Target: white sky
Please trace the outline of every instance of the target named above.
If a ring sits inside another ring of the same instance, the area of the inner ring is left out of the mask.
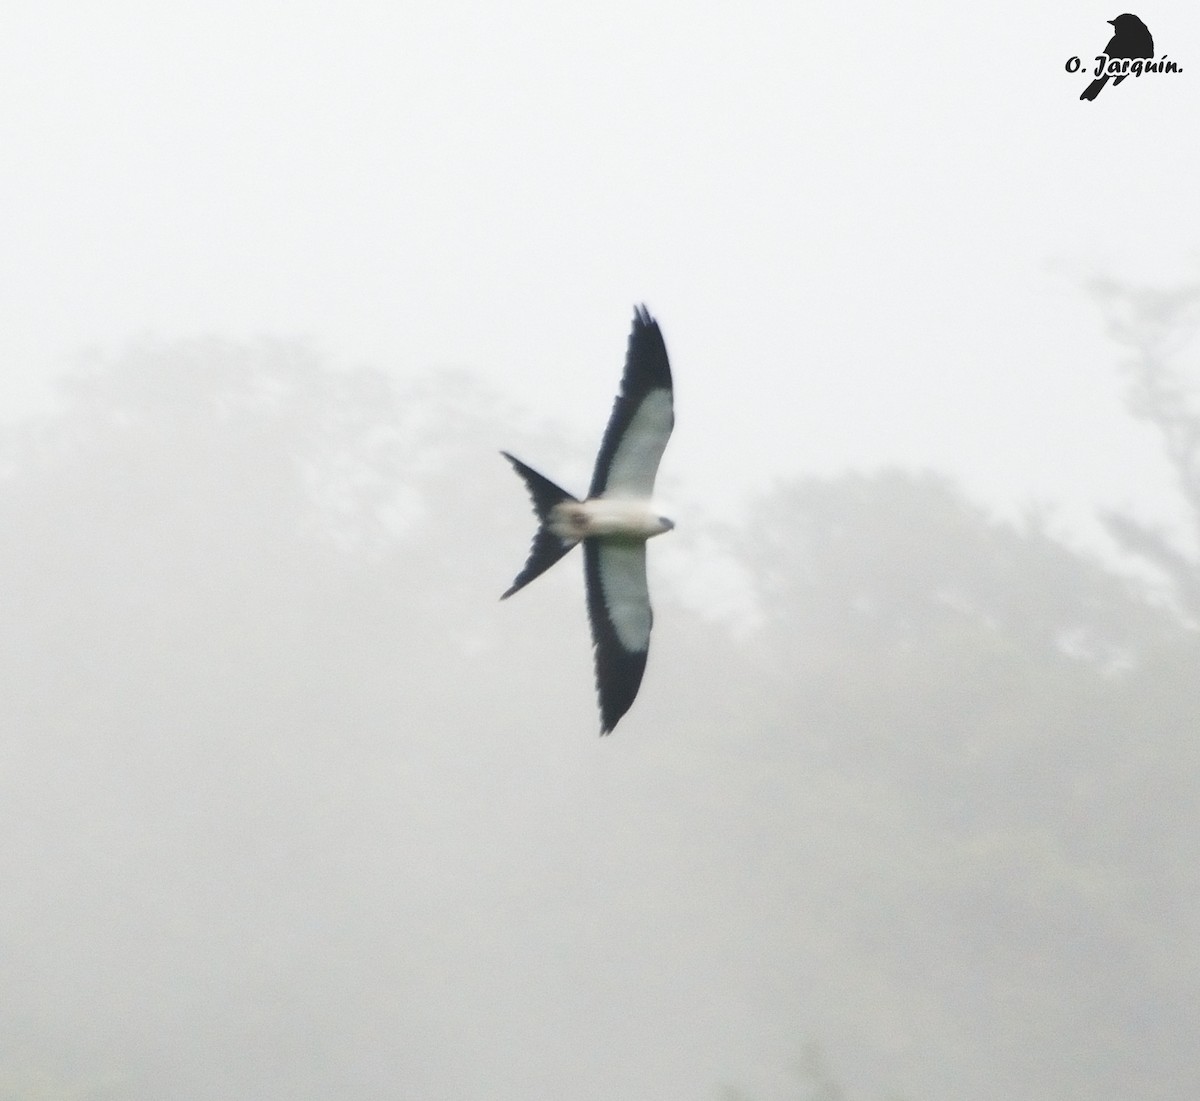
[[[588,467],[615,392],[633,302],[645,300],[661,321],[675,367],[679,424],[663,472],[679,496],[733,504],[778,476],[892,462],[930,465],[962,478],[973,494],[996,502],[1065,501],[1080,516],[1091,502],[1140,503],[1143,515],[1164,515],[1170,506],[1154,438],[1122,412],[1117,350],[1079,282],[1090,274],[1170,286],[1200,270],[1200,7],[1178,0],[1136,10],[1184,74],[1130,80],[1087,104],[1077,99],[1088,78],[1064,73],[1065,58],[1101,51],[1119,8],[1097,4],[936,5],[752,3],[372,2],[104,0],[100,3],[6,2],[0,48],[0,400],[11,416],[44,401],[48,381],[85,346],[115,352],[136,335],[307,335],[337,363],[367,363],[406,373],[445,364],[466,367],[547,418],[580,430],[581,467]],[[514,440],[481,440],[488,457]]]

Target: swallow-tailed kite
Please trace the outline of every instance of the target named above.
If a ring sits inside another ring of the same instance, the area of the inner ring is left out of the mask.
[[[674,423],[672,379],[665,345],[658,324],[643,306],[636,309],[621,385],[596,461],[588,497],[582,502],[507,452],[501,452],[526,483],[540,525],[524,568],[501,599],[507,598],[548,569],[578,543],[583,541],[587,601],[593,639],[602,735],[610,733],[635,700],[644,673],[653,618],[647,587],[645,543],[649,538],[671,530],[675,525],[650,505],[655,476]]]

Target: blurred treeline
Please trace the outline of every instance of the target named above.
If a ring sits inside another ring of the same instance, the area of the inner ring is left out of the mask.
[[[651,668],[638,705],[612,739],[596,739],[580,579],[569,558],[514,608],[495,601],[519,565],[533,526],[521,489],[494,453],[507,445],[553,466],[574,449],[468,377],[443,373],[400,385],[373,371],[332,371],[304,345],[147,342],[79,370],[52,416],[8,431],[0,462],[0,1099],[623,1098],[796,1097],[788,1061],[814,1038],[830,1060],[821,1096],[939,1101],[1081,1101],[1110,1096],[1189,1101],[1200,1095],[1200,675],[1200,420],[1179,365],[1180,336],[1196,317],[1196,292],[1157,296],[1096,285],[1126,353],[1132,411],[1160,429],[1193,530],[1179,541],[1128,516],[1107,516],[1113,550],[1082,550],[1040,513],[1003,522],[939,474],[894,470],[785,482],[750,507],[745,528],[692,518],[671,537],[747,579],[751,612],[736,624],[703,613],[663,554]]]

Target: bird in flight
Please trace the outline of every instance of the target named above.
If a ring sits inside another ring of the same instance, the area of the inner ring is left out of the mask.
[[[636,309],[620,388],[601,444],[587,498],[579,500],[507,452],[501,452],[525,482],[539,523],[527,562],[501,599],[506,599],[546,571],[578,543],[583,543],[587,603],[594,647],[595,670],[602,736],[611,732],[635,700],[644,673],[653,618],[646,576],[646,540],[673,529],[674,522],[658,514],[651,501],[656,473],[674,423],[672,378],[666,348],[658,324],[643,306]]]
[[[1154,58],[1153,38],[1148,28],[1136,15],[1125,13],[1108,22],[1114,27],[1114,34],[1104,51],[1109,59]],[[1080,96],[1081,100],[1094,100],[1110,78],[1106,73],[1094,80]],[[1112,79],[1114,87],[1127,78],[1123,73]]]

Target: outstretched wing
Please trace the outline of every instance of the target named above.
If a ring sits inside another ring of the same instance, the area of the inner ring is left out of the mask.
[[[656,472],[674,424],[672,378],[665,344],[658,325],[644,306],[636,308],[621,385],[598,455],[589,493],[590,499],[603,495],[648,498],[652,495]]]
[[[636,699],[646,664],[653,616],[647,586],[645,542],[584,540],[587,600],[595,653],[596,683],[602,722],[601,735],[611,732]]]

